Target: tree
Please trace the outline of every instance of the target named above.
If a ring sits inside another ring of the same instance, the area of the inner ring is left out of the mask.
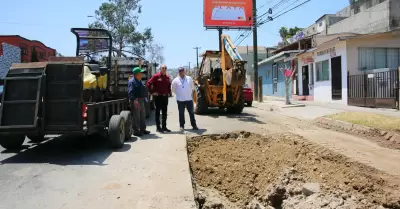
[[[163,53],[164,47],[160,44],[158,44],[153,42],[149,44],[146,51],[147,51],[147,60],[153,63],[163,64],[165,61],[165,59]]]
[[[59,57],[64,57],[61,53],[57,52],[56,51],[56,56]]]
[[[279,31],[280,36],[282,40],[284,43],[288,43],[287,39],[289,39],[291,37],[296,35],[296,33],[303,30],[302,28],[298,28],[297,26],[293,28],[291,28],[281,27]]]
[[[290,99],[291,92],[290,89],[290,84],[292,81],[295,74],[296,74],[297,68],[295,64],[295,60],[292,60],[291,62],[291,66],[289,67],[285,66],[284,68],[280,68],[280,70],[282,73],[284,78],[285,90],[285,103],[286,105],[290,105],[291,104]]]
[[[98,10],[95,11],[95,15],[96,21],[88,25],[91,28],[100,28],[109,30],[112,34],[114,50],[117,51],[117,56],[120,57],[125,56],[124,52],[132,53],[138,56],[144,56],[145,54],[146,48],[153,38],[151,28],[145,28],[143,32],[138,32],[137,30],[139,14],[142,12],[141,5],[139,4],[140,0],[109,0],[108,2],[102,3]]]
[[[31,60],[31,62],[39,62],[39,61],[35,47],[32,47]]]

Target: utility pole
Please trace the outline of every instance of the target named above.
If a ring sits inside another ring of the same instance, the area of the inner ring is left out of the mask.
[[[194,48],[196,51],[196,58],[197,66],[197,70],[199,70],[199,53],[198,52],[201,47],[194,47]],[[194,71],[193,75],[194,73],[193,77],[196,77],[196,73],[198,73]]]
[[[196,54],[197,68],[199,68],[199,53],[198,52],[201,47],[193,47],[195,48],[192,48],[196,50]]]
[[[222,32],[222,28],[218,28],[218,32],[219,36],[218,34],[219,42],[219,50],[221,53],[222,49],[222,38],[221,40]],[[256,0],[252,0],[254,1]]]
[[[256,101],[261,101],[259,93],[258,74],[258,52],[257,33],[257,11],[256,0],[252,0],[253,6],[253,26],[252,30],[253,34],[253,58],[254,80],[254,97]]]
[[[191,62],[188,62],[189,66],[188,64],[188,74],[190,75],[191,70],[189,69],[191,69],[190,66]]]

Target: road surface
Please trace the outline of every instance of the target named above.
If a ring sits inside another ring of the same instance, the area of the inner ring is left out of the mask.
[[[17,153],[9,153],[1,149],[0,160],[0,209],[85,209],[89,208],[104,209],[116,208],[143,209],[152,208],[169,209],[173,208],[186,209],[195,208],[187,159],[185,135],[179,132],[177,108],[176,102],[171,98],[169,108],[168,124],[173,133],[163,134],[156,133],[153,119],[148,120],[149,128],[152,134],[141,139],[131,138],[120,151],[112,151],[98,138],[93,137],[89,139],[67,138],[62,137],[47,141],[39,145],[26,144],[25,149]],[[400,174],[400,167],[397,163],[400,159],[400,152],[380,147],[369,141],[349,135],[321,129],[312,125],[307,121],[302,121],[284,116],[270,111],[250,107],[245,109],[244,114],[240,115],[227,115],[215,110],[212,114],[205,116],[196,116],[200,130],[195,132],[187,131],[186,134],[195,134],[216,133],[239,130],[246,130],[260,133],[269,132],[292,132],[306,137],[311,141],[348,156],[355,160],[375,167],[391,174]],[[189,119],[187,115],[187,123],[189,128]]]

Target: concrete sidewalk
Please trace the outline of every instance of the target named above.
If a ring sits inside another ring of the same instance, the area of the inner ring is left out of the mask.
[[[285,108],[285,99],[277,97],[264,97],[264,101],[261,103],[253,102],[254,106],[269,111],[274,111],[286,116],[293,117],[301,119],[312,120],[322,116],[344,112],[366,112],[379,114],[389,116],[396,117],[400,117],[400,112],[396,110],[390,109],[370,108],[350,106],[338,104],[330,103],[321,103],[313,101],[303,101],[291,100],[292,104],[297,107],[289,108]],[[305,105],[303,107],[299,107],[299,104]]]

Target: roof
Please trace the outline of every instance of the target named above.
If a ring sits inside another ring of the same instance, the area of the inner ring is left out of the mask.
[[[320,21],[322,19],[327,16],[335,16],[335,14],[325,14],[323,15],[319,18],[316,20],[316,23]]]
[[[236,49],[238,53],[247,53],[247,51],[252,52],[253,50],[253,46],[236,46]],[[268,49],[276,49],[276,47],[270,47],[258,46],[257,49],[258,47],[258,51],[266,51]]]
[[[31,40],[18,35],[0,35],[0,39],[2,37],[17,37],[23,39],[27,41],[40,43],[41,44],[50,49],[55,50],[54,48],[49,47],[43,43],[37,40]]]
[[[268,63],[275,60],[276,59],[286,54],[294,53],[298,53],[302,51],[300,50],[291,50],[289,51],[284,51],[270,57],[263,60],[259,62],[258,61],[258,65],[262,65],[263,64]]]

